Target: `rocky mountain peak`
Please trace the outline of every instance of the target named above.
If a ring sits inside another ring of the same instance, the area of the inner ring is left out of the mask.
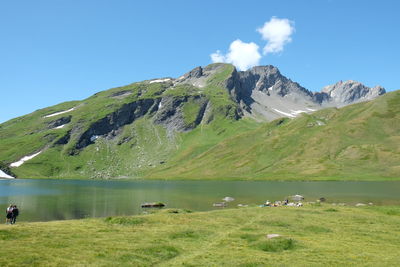
[[[184,75],[184,79],[199,78],[203,75],[203,70],[201,66],[199,66],[195,68],[189,72]]]
[[[372,88],[368,87],[357,81],[349,80],[347,81],[340,81],[335,84],[324,87],[321,92],[327,94],[329,98],[328,99],[329,102],[334,102],[338,106],[342,106],[353,103],[358,102],[371,100],[382,94],[386,93],[385,89],[381,86],[377,86]]]
[[[265,66],[257,66],[245,71],[234,71],[226,86],[232,95],[240,105],[245,114],[257,119],[266,120],[272,120],[283,116],[290,117],[295,117],[302,113],[308,113],[326,107],[340,107],[354,103],[371,100],[385,93],[385,89],[379,86],[370,88],[356,81],[341,81],[333,85],[327,86],[320,92],[312,92],[281,74],[277,67],[270,65]]]
[[[238,80],[240,80],[242,89],[245,88],[245,91],[252,90],[260,91],[264,92],[268,94],[274,93],[279,95],[283,97],[291,93],[299,93],[304,94],[310,96],[311,92],[294,82],[282,75],[278,69],[274,66],[270,65],[264,66],[258,66],[254,67],[247,71],[242,71],[238,72]]]
[[[377,86],[372,88],[368,87],[357,81],[350,80],[346,81],[340,81],[335,84],[324,87],[320,92],[312,92],[303,87],[298,83],[282,75],[278,68],[272,65],[256,66],[246,71],[237,71],[234,66],[223,63],[216,63],[203,67],[199,66],[186,73],[177,79],[173,79],[173,86],[185,84],[189,84],[201,90],[209,84],[209,80],[222,73],[226,75],[223,86],[227,89],[231,97],[237,104],[241,114],[247,115],[258,120],[266,120],[268,121],[282,117],[296,117],[303,113],[309,113],[322,108],[331,107],[342,107],[354,103],[371,100],[386,92],[384,88]],[[149,83],[166,81],[166,79],[152,80]],[[232,72],[225,72],[229,69]]]
[[[281,74],[278,68],[272,65],[266,65],[264,66],[256,66],[247,71],[251,73],[256,75],[257,74],[261,76],[264,76],[272,78],[273,77],[277,78],[281,76]],[[242,71],[245,72],[246,72],[246,71]]]

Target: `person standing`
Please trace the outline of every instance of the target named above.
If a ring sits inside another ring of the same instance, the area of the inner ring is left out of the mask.
[[[12,217],[12,215],[13,205],[10,204],[8,208],[6,210],[6,224],[9,223],[11,223]]]
[[[16,205],[14,205],[12,211],[12,213],[11,224],[15,224],[17,216],[19,215],[19,210]]]

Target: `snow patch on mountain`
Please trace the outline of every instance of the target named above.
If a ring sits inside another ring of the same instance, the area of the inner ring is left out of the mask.
[[[159,83],[166,82],[172,80],[169,78],[165,78],[167,79],[159,79],[153,80],[149,82],[150,84],[155,83]]]
[[[58,126],[52,129],[60,129],[65,127],[67,125],[65,124]]]
[[[281,111],[277,109],[273,108],[273,110],[285,116],[293,118],[296,117],[295,115]]]
[[[11,176],[7,174],[1,170],[0,171],[0,178],[14,179],[16,177]]]
[[[75,108],[74,106],[73,108],[63,111],[58,112],[44,116],[44,118],[47,118],[59,115],[70,112],[76,109]]]
[[[14,162],[10,164],[10,167],[18,167],[20,166],[25,162],[37,156],[44,151],[42,150],[36,153],[31,155],[25,156],[18,161]]]

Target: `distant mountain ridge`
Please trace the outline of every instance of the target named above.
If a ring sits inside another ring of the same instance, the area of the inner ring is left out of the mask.
[[[9,166],[1,169],[10,174],[10,170],[19,177],[100,178],[131,177],[160,177],[164,174],[170,177],[193,177],[197,175],[187,171],[193,166],[198,166],[205,159],[220,163],[212,169],[197,169],[198,175],[206,177],[225,177],[231,174],[235,177],[266,177],[273,172],[267,167],[261,171],[256,171],[261,165],[245,171],[242,167],[254,160],[247,151],[240,162],[234,162],[235,155],[220,155],[221,151],[215,154],[210,153],[223,143],[233,145],[227,140],[241,140],[234,144],[234,153],[244,154],[245,148],[236,150],[244,144],[250,147],[256,140],[249,134],[258,129],[272,127],[264,141],[256,141],[268,143],[278,129],[285,129],[291,125],[300,131],[308,135],[318,129],[322,130],[330,127],[330,115],[319,115],[327,112],[336,116],[347,116],[345,112],[336,112],[334,108],[355,109],[344,107],[350,104],[365,102],[359,109],[369,104],[376,113],[363,113],[370,119],[380,116],[383,124],[396,121],[398,115],[379,116],[383,111],[374,104],[386,101],[397,101],[394,92],[382,100],[376,97],[385,94],[385,89],[379,86],[370,88],[354,81],[341,82],[324,88],[321,92],[314,93],[285,77],[273,66],[259,66],[246,71],[237,71],[232,65],[219,63],[201,67],[197,67],[178,78],[165,77],[148,80],[100,92],[84,100],[61,103],[6,122],[0,125],[0,166]],[[284,161],[279,155],[265,151],[271,157]],[[223,172],[217,171],[218,166],[225,166]],[[239,136],[249,137],[245,143]],[[364,131],[361,140],[370,134]],[[376,144],[382,141],[373,139]],[[290,145],[296,148],[297,142]],[[342,127],[341,121],[336,128]],[[307,136],[298,136],[306,140]],[[235,170],[241,170],[239,175]]]
[[[382,86],[377,86],[370,88],[356,81],[348,80],[350,81],[340,81],[333,85],[330,85],[323,88],[321,93],[326,95],[324,102],[330,102],[339,107],[343,106],[357,102],[368,101],[386,93],[386,91]]]
[[[242,113],[251,117],[263,120],[270,121],[280,117],[295,117],[301,113],[309,113],[323,108],[332,107],[342,107],[351,104],[371,100],[386,93],[386,90],[380,86],[370,88],[356,81],[340,81],[333,85],[326,86],[319,92],[313,92],[303,87],[299,84],[282,75],[278,69],[270,64],[266,66],[257,66],[245,71],[240,71],[234,70],[224,86],[228,89],[231,95],[239,105]],[[187,83],[201,88],[209,75],[219,67],[210,70],[207,66],[207,71],[203,74],[203,68],[199,66],[177,79],[168,78],[171,81],[182,83]]]
[[[268,121],[281,117],[295,117],[301,113],[309,113],[322,108],[331,107],[341,107],[358,102],[369,101],[387,92],[383,87],[378,86],[370,88],[358,82],[354,81],[339,82],[333,85],[324,87],[321,92],[312,92],[282,75],[278,69],[271,65],[266,66],[258,66],[246,71],[234,72],[231,78],[228,80],[227,87],[246,112],[253,117],[259,115],[263,118]]]

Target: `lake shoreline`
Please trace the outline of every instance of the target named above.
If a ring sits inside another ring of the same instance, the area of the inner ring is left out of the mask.
[[[140,205],[149,202],[161,202],[170,207],[198,211],[210,211],[218,208],[213,205],[221,202],[229,196],[235,200],[227,204],[229,208],[246,205],[261,205],[267,201],[281,201],[295,195],[301,195],[305,197],[303,203],[316,202],[321,199],[329,203],[354,206],[358,203],[366,204],[371,203],[376,206],[395,205],[400,205],[400,181],[309,181],[305,182],[297,181],[284,182],[280,181],[180,181],[158,180],[92,180],[17,179],[0,181],[0,207],[5,208],[10,204],[14,204],[20,207],[24,221],[45,221],[74,219],[91,217],[95,218],[100,217],[140,214],[144,211]]]
[[[292,182],[296,182],[331,181],[336,182],[338,181],[343,182],[347,181],[351,182],[366,181],[400,181],[400,177],[392,178],[394,177],[385,177],[363,178],[350,178],[328,177],[320,177],[298,178],[275,178],[271,177],[267,178],[241,178],[243,177],[235,178],[204,178],[206,179],[198,178],[163,178],[155,177],[157,178],[145,177],[126,177],[104,178],[94,178],[72,177],[18,177],[8,178],[0,177],[0,180],[17,179],[53,180],[77,180],[100,181],[251,181],[269,181]]]

